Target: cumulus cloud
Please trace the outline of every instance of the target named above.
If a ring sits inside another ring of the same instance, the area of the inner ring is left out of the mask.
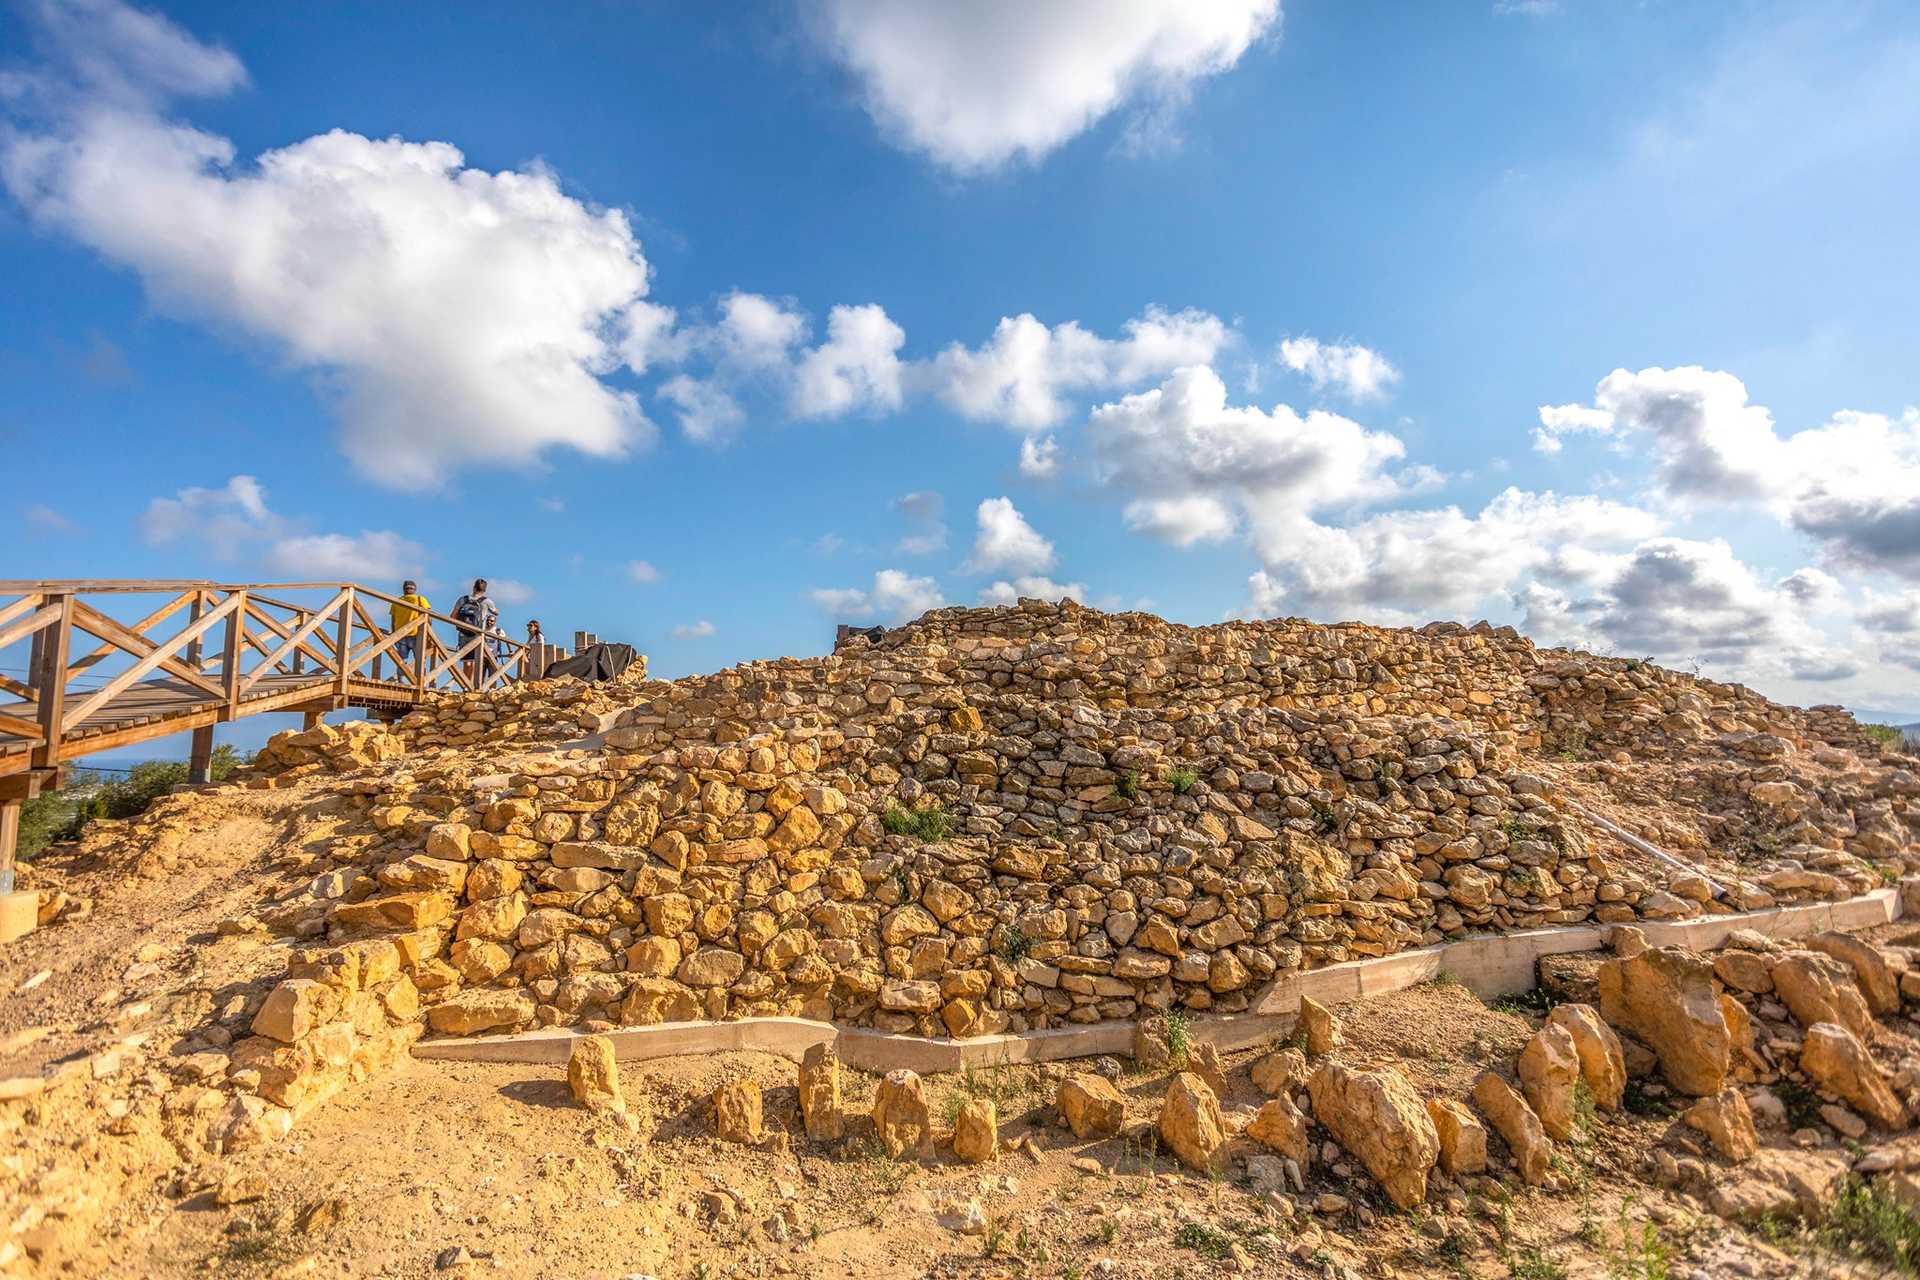
[[[652,564],[644,559],[637,559],[627,563],[624,567],[624,571],[629,580],[638,585],[650,585],[659,582],[663,574]]]
[[[817,607],[832,616],[849,622],[878,618],[899,624],[944,604],[944,596],[933,577],[911,575],[897,569],[883,569],[876,573],[871,588],[822,588],[813,590],[810,595]]]
[[[1126,514],[1132,527],[1179,544],[1219,539],[1232,529],[1235,506],[1248,516],[1259,544],[1286,538],[1306,513],[1317,508],[1348,508],[1376,502],[1406,491],[1412,478],[1399,477],[1390,469],[1404,457],[1404,444],[1391,434],[1369,431],[1351,420],[1318,409],[1303,416],[1283,404],[1268,412],[1252,406],[1228,406],[1226,385],[1210,367],[1181,368],[1157,387],[1099,407],[1090,416],[1087,431],[1099,482],[1133,496]]]
[[[917,556],[934,554],[947,548],[948,531],[944,518],[944,498],[936,491],[913,491],[894,499],[889,505],[909,522],[913,530],[901,539],[895,548],[899,554]]]
[[[1060,448],[1055,437],[1050,435],[1043,437],[1028,437],[1021,442],[1018,466],[1019,473],[1026,478],[1039,480],[1050,479],[1058,473],[1061,463]]]
[[[702,619],[694,623],[677,625],[671,630],[674,638],[684,640],[712,637],[717,632],[714,624],[707,620]]]
[[[150,546],[166,546],[190,537],[205,544],[217,558],[233,558],[243,543],[271,535],[281,526],[266,505],[266,491],[253,475],[236,475],[218,489],[192,486],[179,489],[173,497],[154,497],[137,522],[142,539]]]
[[[274,541],[266,552],[266,564],[274,573],[302,580],[366,582],[374,583],[423,576],[428,554],[420,544],[390,531],[380,530],[351,535],[332,533],[283,537]]]
[[[621,362],[619,329],[648,289],[648,265],[624,215],[573,199],[544,168],[490,172],[470,167],[449,143],[369,138],[338,129],[241,161],[231,141],[164,118],[163,108],[177,94],[221,92],[243,79],[230,55],[200,42],[171,23],[107,0],[88,0],[78,11],[51,4],[38,10],[63,81],[31,91],[26,109],[36,123],[0,137],[0,180],[36,221],[139,273],[154,304],[271,343],[292,365],[316,372],[336,398],[345,451],[370,479],[397,487],[429,487],[460,464],[525,464],[555,445],[613,458],[649,441],[652,429],[633,396],[601,380]]]
[[[980,591],[979,600],[982,605],[1013,605],[1023,598],[1057,602],[1063,599],[1086,600],[1088,593],[1086,584],[1078,582],[1060,583],[1041,575],[1021,575],[1009,581],[999,579]]]
[[[1316,391],[1332,389],[1354,401],[1383,399],[1391,386],[1399,381],[1401,374],[1384,356],[1364,346],[1348,343],[1323,343],[1310,335],[1283,339],[1277,347],[1277,358],[1282,367],[1307,377]]]
[[[1011,0],[957,6],[937,0],[830,0],[822,17],[822,36],[829,53],[849,69],[861,86],[868,113],[887,136],[956,173],[977,174],[1016,160],[1035,162],[1119,108],[1142,108],[1149,127],[1165,130],[1164,118],[1186,100],[1197,80],[1231,69],[1254,42],[1280,22],[1280,0],[1217,0],[1195,5],[1168,5],[1155,0],[1055,0],[1041,5]]]
[[[731,394],[714,382],[682,374],[668,379],[659,386],[657,394],[677,407],[677,417],[682,430],[689,438],[701,443],[714,443],[727,439],[745,419],[745,412]]]
[[[1567,434],[1577,431],[1650,442],[1655,460],[1655,483],[1660,493],[1676,501],[1758,506],[1814,540],[1836,566],[1889,572],[1920,581],[1920,410],[1910,409],[1899,417],[1856,411],[1836,412],[1826,424],[1782,437],[1766,407],[1750,403],[1746,386],[1733,374],[1691,366],[1671,369],[1615,370],[1597,385],[1593,406],[1543,406],[1536,443],[1553,452]]]
[[[1053,544],[1034,529],[1007,497],[982,500],[976,511],[978,530],[972,553],[963,567],[967,572],[986,573],[1003,571],[1019,574],[1033,574],[1050,568],[1056,559]]]
[[[977,348],[951,344],[934,359],[923,377],[949,406],[969,419],[998,422],[1023,431],[1036,432],[1059,424],[1071,410],[1067,398],[1073,392],[1127,387],[1187,365],[1208,363],[1230,341],[1230,330],[1216,316],[1192,309],[1174,313],[1150,306],[1142,315],[1124,323],[1124,338],[1105,339],[1072,321],[1049,327],[1030,314],[1002,318],[988,342]]]
[[[892,321],[881,306],[871,304],[858,306],[835,306],[830,310],[827,341],[805,353],[793,369],[792,410],[800,417],[836,416],[852,411],[891,412],[899,409],[902,403],[901,364],[896,353],[905,342],[905,331]]]

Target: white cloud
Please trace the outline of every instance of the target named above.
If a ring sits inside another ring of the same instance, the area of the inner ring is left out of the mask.
[[[876,304],[833,307],[829,314],[827,341],[805,353],[793,369],[792,409],[800,417],[835,416],[862,409],[877,412],[897,411],[902,404],[901,365],[896,352],[905,342],[905,332]]]
[[[914,530],[897,542],[896,551],[901,554],[916,556],[934,554],[947,547],[948,530],[944,520],[944,498],[936,491],[914,491],[893,499],[889,506],[907,519]]]
[[[745,418],[745,413],[735,399],[716,383],[680,374],[659,385],[658,394],[676,406],[681,429],[689,438],[702,443],[712,443],[726,439]]]
[[[1408,491],[1410,482],[1426,483],[1425,473],[1401,479],[1388,469],[1405,454],[1403,443],[1389,434],[1369,431],[1348,419],[1318,409],[1302,416],[1283,404],[1268,412],[1252,406],[1227,406],[1225,384],[1205,366],[1179,369],[1160,386],[1096,408],[1087,427],[1098,481],[1129,495],[1128,520],[1134,527],[1181,544],[1223,536],[1235,504],[1248,515],[1258,544],[1289,536],[1298,520],[1311,509],[1358,507]]]
[[[1132,385],[1183,366],[1209,362],[1230,341],[1230,330],[1217,317],[1193,309],[1174,313],[1151,307],[1124,325],[1125,338],[1105,340],[1072,320],[1050,328],[1028,313],[1001,319],[988,343],[972,350],[956,343],[939,353],[924,374],[935,392],[956,411],[971,419],[1000,422],[1023,431],[1038,431],[1058,424],[1069,414],[1068,394],[1077,391],[1114,389]]]
[[[515,606],[531,603],[536,597],[535,589],[530,585],[517,580],[504,578],[489,578],[489,593],[499,604]]]
[[[647,560],[633,560],[624,565],[624,571],[629,580],[638,585],[649,585],[659,582],[663,574]]]
[[[1138,105],[1149,118],[1143,128],[1165,130],[1164,117],[1186,100],[1196,80],[1231,69],[1256,39],[1278,27],[1280,0],[1210,0],[1204,4],[1167,4],[1157,0],[991,0],[958,6],[937,0],[830,0],[823,17],[825,45],[860,81],[868,112],[886,135],[959,174],[981,173],[1016,159],[1035,162],[1115,110]]]
[[[929,610],[941,607],[946,602],[934,578],[910,575],[898,569],[883,569],[876,573],[872,588],[820,588],[811,592],[812,599],[823,612],[845,621],[858,621],[871,618],[881,618],[897,623],[907,621]]]
[[[1036,531],[1007,497],[982,500],[976,511],[978,531],[972,553],[963,568],[968,572],[985,573],[1004,571],[1015,573],[1037,573],[1051,567],[1056,559],[1053,544]]]
[[[1655,485],[1672,501],[1758,506],[1816,541],[1836,565],[1865,570],[1882,570],[1920,581],[1920,409],[1897,416],[1842,410],[1821,426],[1781,437],[1767,408],[1749,402],[1746,386],[1732,374],[1690,366],[1671,369],[1615,370],[1599,383],[1592,406],[1543,406],[1537,442],[1550,451],[1573,429],[1651,441],[1655,462]]]
[[[1044,576],[1024,575],[1016,577],[1011,581],[1000,580],[981,590],[979,600],[982,605],[1013,605],[1023,598],[1057,602],[1063,599],[1086,600],[1088,593],[1086,584],[1078,582],[1060,583]]]
[[[79,526],[71,519],[56,509],[44,504],[35,504],[28,507],[24,514],[25,523],[32,532],[39,535],[67,534],[77,531]]]
[[[428,557],[423,546],[391,531],[364,531],[356,536],[334,533],[283,537],[274,541],[267,551],[266,563],[274,573],[301,580],[362,582],[372,584],[422,576]]]
[[[719,346],[723,359],[748,369],[776,368],[785,364],[790,350],[804,338],[807,328],[805,315],[792,305],[756,294],[736,291],[723,298],[721,305],[722,316],[712,330],[711,337]]]
[[[271,535],[280,526],[266,505],[266,490],[250,475],[235,475],[221,488],[188,487],[178,490],[173,498],[153,498],[138,522],[142,538],[151,546],[165,546],[189,537],[205,543],[217,558],[232,558],[243,542]]]
[[[1307,377],[1316,391],[1332,388],[1353,401],[1383,399],[1391,386],[1400,380],[1401,374],[1384,356],[1364,346],[1349,343],[1327,344],[1309,336],[1282,339],[1277,349],[1277,358],[1282,367]]]
[[[1199,542],[1223,541],[1236,531],[1237,521],[1233,511],[1219,499],[1205,494],[1191,494],[1186,496],[1161,499],[1142,499],[1126,504],[1123,517],[1129,529],[1183,547]]]
[[[1057,474],[1061,462],[1059,444],[1054,436],[1029,437],[1021,441],[1018,468],[1021,475],[1030,479],[1049,479]]]
[[[707,620],[703,619],[694,623],[677,625],[671,630],[674,638],[684,640],[712,637],[717,632],[714,624]]]
[[[652,431],[634,396],[600,380],[622,360],[618,331],[648,289],[648,265],[624,215],[568,197],[550,171],[474,170],[449,143],[372,139],[338,129],[240,162],[230,140],[165,120],[158,112],[171,94],[219,92],[241,82],[236,62],[169,23],[105,0],[88,0],[81,21],[57,5],[38,10],[66,80],[34,87],[42,128],[0,137],[0,180],[40,226],[55,228],[141,276],[155,305],[268,341],[293,365],[322,375],[337,397],[345,450],[366,475],[382,484],[419,489],[464,464],[525,464],[553,445],[613,458],[649,441]]]

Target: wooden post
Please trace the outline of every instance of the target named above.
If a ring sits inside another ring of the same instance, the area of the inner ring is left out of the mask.
[[[310,730],[319,726],[323,721],[324,713],[319,711],[308,711],[303,713],[302,730]]]
[[[65,712],[66,679],[75,599],[68,594],[51,597],[49,602],[61,605],[61,614],[40,650],[41,663],[29,677],[36,693],[41,731],[45,741],[33,749],[30,763],[33,768],[51,768],[59,763]]]
[[[425,675],[427,667],[427,643],[429,639],[431,619],[427,614],[423,613],[415,619],[416,632],[414,644],[413,679],[413,702],[417,704],[424,700],[425,688]]]
[[[352,589],[348,586],[346,599],[340,605],[340,616],[336,636],[335,677],[336,694],[343,697],[347,692],[351,631],[351,624],[354,595]]]
[[[203,655],[202,637],[197,637],[188,644],[185,659],[186,663],[197,673],[202,673]],[[203,592],[196,591],[189,613],[189,624],[199,621],[202,615],[205,597]]]
[[[233,593],[241,600],[226,617],[222,651],[222,677],[225,701],[221,714],[221,720],[232,719],[237,710],[240,696],[239,684],[241,676],[240,667],[242,647],[244,642],[246,615],[245,590],[237,590]]]
[[[16,851],[21,801],[9,798],[0,801],[0,896],[14,892]]]
[[[210,771],[213,748],[213,725],[204,725],[193,730],[191,745],[188,782],[198,784],[210,782]]]

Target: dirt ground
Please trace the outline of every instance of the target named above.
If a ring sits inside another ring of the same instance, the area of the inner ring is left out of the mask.
[[[150,841],[136,825],[35,870],[37,879],[93,900],[91,918],[48,928],[0,952],[0,1078],[48,1076],[45,1090],[0,1103],[0,1193],[11,1238],[0,1238],[0,1274],[83,1276],[656,1277],[1193,1277],[1219,1275],[1651,1280],[1840,1275],[1840,1266],[1806,1239],[1759,1240],[1650,1182],[1645,1157],[1658,1146],[1699,1153],[1653,1088],[1635,1099],[1638,1109],[1597,1117],[1585,1141],[1561,1145],[1552,1189],[1523,1189],[1506,1162],[1460,1186],[1436,1177],[1427,1206],[1395,1212],[1354,1159],[1327,1147],[1290,1197],[1250,1175],[1244,1139],[1216,1178],[1181,1170],[1150,1136],[1167,1077],[1113,1062],[1130,1101],[1128,1130],[1108,1141],[1080,1143],[1053,1116],[1058,1079],[1095,1063],[1003,1068],[927,1082],[937,1130],[965,1094],[993,1096],[1008,1149],[989,1165],[963,1166],[943,1147],[930,1161],[887,1160],[863,1117],[875,1082],[848,1073],[849,1137],[830,1146],[809,1142],[799,1121],[793,1063],[742,1053],[621,1065],[639,1133],[573,1104],[559,1068],[410,1061],[335,1095],[277,1146],[220,1159],[184,1141],[182,1065],[212,1014],[284,972],[284,944],[241,925],[273,895],[313,875],[345,808],[321,785],[201,797],[194,835]],[[1343,1009],[1348,1059],[1398,1062],[1423,1095],[1463,1097],[1482,1068],[1508,1066],[1539,1020],[1524,1008],[1490,1009],[1461,987],[1441,982]],[[769,1141],[752,1149],[713,1138],[709,1100],[715,1085],[746,1074],[764,1086]],[[1228,1056],[1230,1131],[1265,1099],[1247,1078],[1252,1052]]]

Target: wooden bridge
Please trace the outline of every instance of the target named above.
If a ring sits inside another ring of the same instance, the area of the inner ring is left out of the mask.
[[[20,802],[61,784],[65,762],[78,757],[192,730],[190,778],[206,781],[215,725],[266,712],[300,712],[313,724],[325,712],[355,706],[382,718],[398,716],[438,692],[483,689],[511,680],[548,655],[497,634],[487,636],[440,613],[420,612],[394,628],[388,606],[407,606],[397,597],[350,583],[219,584],[201,581],[0,581],[0,896],[11,892]]]

